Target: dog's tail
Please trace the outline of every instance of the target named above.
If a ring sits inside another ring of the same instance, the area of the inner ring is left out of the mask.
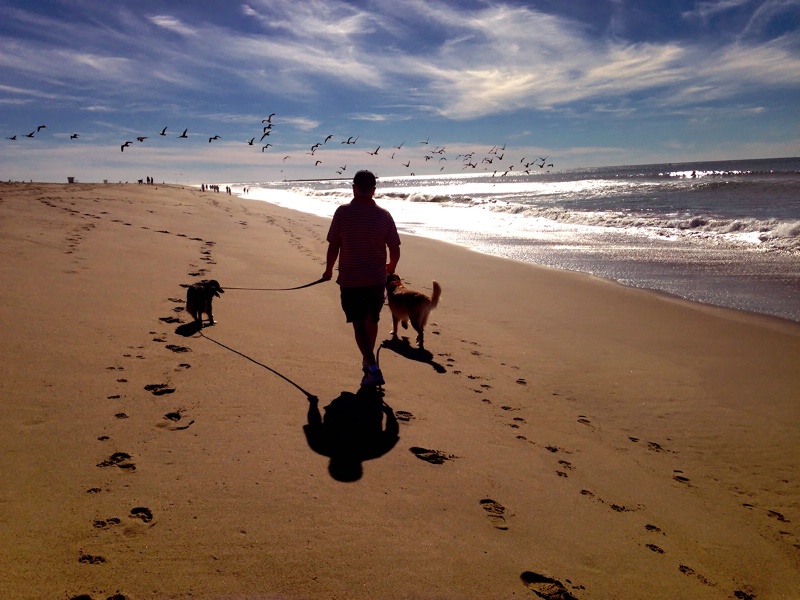
[[[442,290],[440,285],[435,279],[432,283],[433,288],[433,292],[431,298],[431,310],[437,307],[441,294]]]

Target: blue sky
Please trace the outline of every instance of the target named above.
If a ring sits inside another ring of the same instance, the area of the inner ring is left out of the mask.
[[[555,168],[800,155],[800,0],[517,0],[495,1],[451,0],[243,0],[113,0],[0,0],[0,180],[65,181],[68,175],[83,181],[131,181],[148,176],[167,182],[224,182],[348,176],[360,168],[371,168],[381,175],[456,173],[513,167],[518,172],[534,158],[545,157]],[[264,120],[273,112],[272,127],[262,142]]]

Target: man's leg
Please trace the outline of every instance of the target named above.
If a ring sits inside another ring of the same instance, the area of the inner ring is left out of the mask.
[[[352,322],[356,342],[361,352],[365,367],[376,365],[376,358],[374,352],[378,330],[378,323],[369,315],[366,319]]]

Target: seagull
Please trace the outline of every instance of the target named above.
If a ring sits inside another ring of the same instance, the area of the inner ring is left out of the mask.
[[[347,167],[347,165],[340,167],[340,173],[345,171]]]
[[[402,142],[397,146],[394,147],[397,149],[401,149],[405,142],[404,140],[403,142]]]
[[[146,138],[147,140],[147,136],[139,136],[136,138],[139,142],[143,142]]]
[[[320,143],[315,143],[315,144],[311,146],[311,150],[312,154],[314,153],[316,149],[322,146],[322,144]]]
[[[17,139],[16,133],[14,136],[10,137],[6,137],[6,139],[14,141]]]
[[[333,135],[334,134],[329,134],[331,135],[326,136],[323,142],[323,144],[324,144],[328,143],[326,142],[332,139]]]
[[[428,138],[424,141],[419,142],[422,144],[423,144],[427,145],[429,142],[429,138]]]
[[[373,151],[368,151],[367,153],[374,156],[375,155],[377,155],[380,148],[380,146],[379,146]]]
[[[350,145],[351,144],[355,144],[359,136],[356,136],[354,140],[353,136],[349,136],[347,140],[341,142],[342,144],[346,144]]]
[[[410,159],[408,162],[403,164],[403,167],[404,165],[407,169],[410,165]]]
[[[323,162],[321,160],[317,160],[315,163],[315,166],[317,166]]]
[[[249,146],[250,145],[253,145],[254,141],[254,137],[252,138],[247,142]]]
[[[271,113],[267,119],[263,119],[262,122],[263,123],[267,122],[270,123],[273,116],[275,116],[276,113]]]
[[[265,131],[269,130],[273,128],[273,124],[271,123],[267,124],[269,125],[263,127],[263,131]]]
[[[160,133],[161,136],[165,136],[166,134],[167,127],[164,127]]]
[[[212,141],[212,140],[221,139],[220,136],[216,135],[213,136],[209,138],[209,143],[213,142]]]
[[[25,137],[33,138],[35,133],[37,132],[33,131],[32,132],[28,134],[24,134]]]
[[[121,145],[121,151],[125,152],[124,151],[125,147],[126,147],[133,143],[130,141],[126,141],[125,143]]]
[[[181,135],[177,137],[182,138],[188,138],[187,132],[188,134],[188,129],[185,129]]]
[[[263,141],[264,138],[270,135],[270,131],[267,130],[266,129],[260,139],[260,141]]]
[[[70,136],[70,139],[75,139],[79,137],[79,134],[75,133]]]
[[[292,157],[289,155],[287,155],[283,157],[283,162],[287,161],[285,160]]]
[[[263,146],[261,151],[263,152],[272,145],[272,144],[267,143],[269,144],[267,144]]]
[[[39,127],[38,125],[36,132],[37,130],[37,134],[41,129],[46,128],[46,125],[40,125]]]

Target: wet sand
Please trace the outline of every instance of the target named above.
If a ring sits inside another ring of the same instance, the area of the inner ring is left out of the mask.
[[[800,447],[800,324],[696,304],[578,274],[495,258],[422,238],[404,235],[399,272],[410,288],[430,292],[432,278],[441,282],[444,295],[428,326],[425,350],[404,339],[391,340],[388,307],[382,314],[379,358],[387,383],[382,394],[360,392],[360,361],[332,281],[293,291],[261,291],[235,288],[290,288],[317,280],[323,271],[328,220],[222,194],[165,186],[113,185],[1,184],[0,229],[2,328],[0,479],[0,595],[4,598],[509,598],[790,598],[800,587],[800,514],[797,464]],[[217,325],[194,331],[184,310],[185,286],[204,278],[216,278],[227,292],[213,304]]]

